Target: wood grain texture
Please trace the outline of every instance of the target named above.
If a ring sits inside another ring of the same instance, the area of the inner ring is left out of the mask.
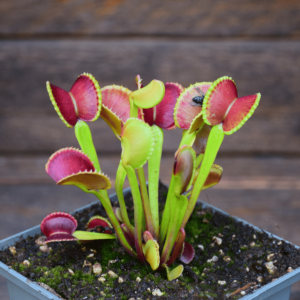
[[[214,188],[221,189],[229,189],[233,190],[237,189],[276,190],[284,190],[288,189],[295,190],[300,190],[300,158],[264,157],[243,157],[239,156],[231,157],[221,157],[216,158],[216,163],[223,167],[224,170],[221,182]],[[25,185],[31,184],[36,185],[44,184],[55,185],[55,182],[45,173],[45,165],[49,157],[45,155],[7,155],[5,156],[0,156],[0,185]],[[121,157],[117,155],[99,155],[99,159],[102,171],[107,174],[111,181],[114,182],[118,165]],[[160,177],[163,182],[169,183],[171,177],[174,160],[174,156],[170,155],[164,155],[161,160]],[[147,178],[147,169],[145,166],[145,173]]]
[[[254,114],[252,118],[238,131],[230,136],[226,136],[220,150],[220,153],[227,154],[237,154],[241,153],[253,155],[258,153],[269,154],[299,155],[300,151],[300,121],[298,112],[289,114],[273,115],[266,115]],[[57,116],[1,116],[0,121],[0,137],[0,152],[8,154],[13,153],[15,154],[23,151],[30,153],[44,152],[49,154],[61,148],[68,147],[79,147],[74,134],[74,129],[67,128]],[[112,154],[121,152],[121,146],[120,142],[114,135],[106,123],[101,119],[90,124],[91,129],[95,146],[98,152],[104,154]],[[165,131],[164,151],[174,153],[180,143],[182,129],[177,129],[170,131]]]
[[[165,41],[157,39],[140,40],[128,39],[127,40],[99,41],[74,40],[60,41],[0,41],[0,62],[2,70],[0,74],[0,128],[6,128],[0,132],[0,151],[10,152],[27,151],[41,151],[52,152],[61,147],[77,146],[73,131],[65,127],[56,114],[46,92],[45,81],[47,80],[68,90],[78,75],[85,71],[93,73],[102,86],[114,83],[123,85],[135,90],[134,78],[139,72],[146,83],[155,78],[165,81],[181,82],[185,87],[197,81],[210,81],[224,75],[232,76],[236,82],[240,96],[258,92],[262,92],[262,100],[256,112],[241,130],[226,139],[220,150],[224,152],[253,152],[276,153],[280,152],[299,153],[300,145],[300,120],[298,116],[300,111],[299,95],[300,91],[300,75],[299,71],[300,59],[300,42],[227,42]],[[120,145],[104,122],[100,120],[91,124],[96,147],[99,152],[120,151]],[[175,151],[178,145],[181,132],[179,130],[166,133],[165,151]]]
[[[246,1],[232,0],[228,1],[216,0],[207,1],[203,0],[169,0],[161,1],[157,0],[143,2],[136,0],[58,0],[54,1],[32,0],[3,0],[0,4],[0,31],[1,35],[20,34],[50,34],[101,35],[109,36],[114,35],[162,35],[217,36],[288,36],[299,35],[300,21],[297,17],[300,13],[300,3],[296,0],[252,0]]]
[[[135,89],[135,74],[141,74],[145,84],[155,78],[163,81],[178,82],[187,87],[192,83],[204,81],[212,81],[222,76],[227,75],[233,77],[237,85],[240,96],[261,92],[262,96],[259,113],[273,113],[277,114],[295,112],[300,112],[299,96],[300,92],[300,75],[299,71],[300,59],[300,41],[277,42],[225,41],[213,41],[209,42],[193,41],[169,41],[158,39],[127,39],[123,40],[112,40],[90,41],[84,40],[0,41],[0,63],[1,67],[0,80],[0,100],[2,113],[18,114],[27,112],[32,114],[43,113],[56,114],[49,100],[45,86],[46,80],[65,89],[69,90],[76,78],[83,72],[88,72],[94,75],[102,87],[113,83],[126,86],[131,89]]]

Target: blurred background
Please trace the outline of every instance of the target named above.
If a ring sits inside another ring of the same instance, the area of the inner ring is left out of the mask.
[[[46,91],[45,84],[47,80],[69,91],[78,75],[84,72],[93,73],[101,87],[114,83],[135,90],[135,76],[140,73],[145,85],[153,79],[181,83],[185,88],[195,82],[212,81],[226,74],[235,80],[240,96],[261,92],[262,96],[261,103],[253,116],[239,131],[225,139],[216,161],[224,168],[223,178],[219,185],[201,194],[201,199],[300,246],[300,117],[300,0],[209,0],[166,0],[162,1],[108,0],[1,0],[0,5],[0,240],[40,223],[47,214],[58,210],[71,211],[96,199],[72,187],[57,187],[44,170],[48,157],[59,148],[72,146],[78,147],[73,130],[63,124],[54,110]],[[99,120],[91,124],[91,128],[103,171],[114,179],[121,152],[120,144],[104,121]],[[169,182],[174,153],[180,142],[181,130],[166,131],[161,178],[165,183]],[[0,299],[8,300],[5,281],[0,277]],[[300,285],[293,287],[292,299],[300,299]]]

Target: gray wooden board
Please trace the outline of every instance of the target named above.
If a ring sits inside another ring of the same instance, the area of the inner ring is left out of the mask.
[[[0,41],[0,62],[1,66],[0,81],[0,90],[1,115],[7,111],[12,115],[27,113],[36,116],[42,113],[55,114],[54,110],[46,92],[45,84],[46,80],[65,89],[69,90],[78,75],[84,72],[91,72],[96,78],[102,87],[113,83],[126,86],[135,90],[135,76],[140,73],[145,84],[155,78],[163,81],[178,82],[187,87],[192,83],[204,81],[212,81],[224,75],[232,76],[236,83],[240,96],[261,92],[262,99],[258,114],[285,114],[300,112],[300,103],[297,98],[300,93],[299,79],[300,51],[300,41],[204,41],[153,39],[134,39],[101,40],[96,41],[86,40],[40,40]]]
[[[241,130],[225,140],[220,152],[235,152],[298,153],[300,148],[300,104],[299,100],[300,88],[299,82],[300,48],[300,41],[280,42],[265,42],[227,41],[223,42],[175,41],[168,41],[161,39],[127,39],[123,40],[112,40],[90,41],[84,40],[0,41],[0,61],[2,70],[0,74],[0,129],[0,151],[9,152],[29,151],[33,152],[38,151],[51,152],[61,147],[77,145],[73,132],[65,127],[56,115],[45,89],[45,81],[48,80],[68,90],[77,76],[84,71],[92,72],[99,81],[101,86],[113,83],[122,84],[134,90],[134,76],[140,72],[146,83],[155,77],[164,81],[177,81],[186,86],[196,81],[213,80],[223,75],[229,75],[234,78],[241,96],[258,92],[262,93],[261,103],[254,115]],[[99,152],[120,152],[119,142],[115,139],[106,125],[101,120],[91,124],[95,139],[96,146]],[[180,141],[180,130],[166,133],[165,151],[174,151]]]
[[[222,166],[224,170],[222,180],[216,188],[224,188],[233,189],[236,180],[237,182],[237,188],[241,188],[241,179],[248,181],[248,189],[250,183],[254,183],[251,188],[255,188],[255,182],[258,181],[275,184],[272,186],[265,185],[264,188],[268,188],[277,189],[277,185],[282,189],[282,182],[286,183],[285,189],[299,189],[300,177],[300,158],[278,157],[244,157],[240,156],[228,157],[221,156],[216,158],[216,163]],[[34,155],[0,156],[0,185],[8,184],[12,185],[37,184],[47,184],[54,185],[54,182],[45,171],[45,165],[50,155],[44,155]],[[108,175],[111,180],[114,181],[118,165],[121,157],[117,155],[99,155],[100,164],[103,172]],[[161,162],[160,177],[164,182],[169,183],[172,171],[174,159],[173,155],[164,155]],[[286,184],[295,182],[298,186],[291,186]],[[145,168],[146,177],[147,175],[147,169]]]
[[[262,116],[258,113],[253,116],[239,131],[230,136],[226,136],[220,150],[220,153],[239,153],[294,154],[299,155],[300,147],[300,122],[299,113],[294,113],[287,115]],[[57,116],[38,116],[0,116],[0,151],[7,154],[16,153],[23,151],[30,153],[45,152],[50,153],[64,147],[78,147],[78,143],[75,137],[73,129],[67,128]],[[103,120],[99,120],[90,124],[96,149],[100,153],[112,154],[121,152],[121,144]],[[182,129],[176,129],[174,130],[165,132],[164,151],[170,152],[174,153],[178,147],[181,139]]]
[[[201,0],[188,0],[184,1],[176,0],[155,1],[121,0],[59,0],[53,1],[31,0],[2,0],[0,4],[0,31],[1,35],[18,34],[63,34],[86,35],[102,35],[109,36],[118,34],[137,35],[180,35],[203,36],[279,36],[286,35],[291,36],[299,34],[300,21],[297,17],[300,13],[300,5],[298,0],[252,0],[246,1],[232,0],[228,1],[216,0],[209,1]]]

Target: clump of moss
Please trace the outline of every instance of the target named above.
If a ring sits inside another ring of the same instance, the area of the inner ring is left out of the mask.
[[[80,270],[76,271],[72,277],[68,272],[68,269],[69,265],[64,267],[60,266],[50,269],[47,273],[40,277],[38,281],[46,284],[55,290],[61,282],[62,277],[63,278],[67,279],[68,278],[70,279],[72,284],[76,285],[81,284],[83,287],[94,282],[96,280],[96,276],[92,274],[86,274],[84,273]]]

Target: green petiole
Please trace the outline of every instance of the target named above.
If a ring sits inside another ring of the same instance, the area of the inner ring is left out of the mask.
[[[130,222],[127,212],[126,205],[124,198],[123,191],[124,182],[126,177],[126,171],[122,164],[122,161],[120,161],[117,172],[116,176],[116,180],[115,185],[116,192],[120,206],[122,217],[127,229],[131,231],[133,236],[134,229]]]
[[[152,235],[152,237],[154,233],[153,222],[150,206],[147,188],[144,171],[143,167],[137,169],[137,173],[140,185],[141,194],[142,198],[142,201],[144,209],[144,214],[145,218],[146,228]]]
[[[83,185],[77,184],[75,185],[80,188],[82,190],[87,193],[94,194],[100,201],[106,212],[119,240],[123,246],[129,254],[137,258],[137,254],[132,248],[127,241],[122,230],[119,222],[116,217],[114,213],[109,198],[108,201],[103,197],[99,191],[93,190],[89,190],[85,187]]]
[[[215,160],[216,156],[224,138],[224,132],[221,124],[212,127],[208,139],[207,144],[202,163],[200,167],[199,173],[195,183],[192,190],[191,196],[189,200],[188,206],[182,224],[182,228],[184,228],[195,206],[200,193],[204,185],[211,168]]]
[[[163,264],[167,262],[170,256],[170,254],[173,248],[173,246],[176,240],[176,238],[181,227],[182,221],[184,217],[185,212],[188,205],[188,201],[187,197],[183,195],[177,196],[174,195],[171,201],[170,202],[170,220],[167,234],[161,257],[161,264]]]
[[[75,135],[82,150],[91,160],[97,172],[101,172],[100,164],[99,163],[97,154],[93,141],[90,129],[87,123],[83,121],[79,120],[78,120],[75,126]],[[103,197],[107,199],[109,199],[108,192],[105,190],[101,190],[100,192]]]
[[[153,124],[152,129],[153,133],[156,139],[156,143],[152,154],[148,162],[148,185],[149,193],[150,207],[151,213],[153,220],[153,226],[154,230],[153,235],[156,240],[158,240],[159,234],[159,212],[158,199],[159,177],[160,165],[162,152],[163,142],[164,137],[163,130],[159,127]]]
[[[144,215],[142,201],[137,180],[135,171],[131,166],[127,165],[128,166],[124,166],[126,170],[133,198],[134,206],[134,214],[135,228],[134,233],[135,241],[135,245],[138,257],[141,262],[145,262],[145,257],[143,252],[142,243],[142,237],[143,217],[143,213]]]

